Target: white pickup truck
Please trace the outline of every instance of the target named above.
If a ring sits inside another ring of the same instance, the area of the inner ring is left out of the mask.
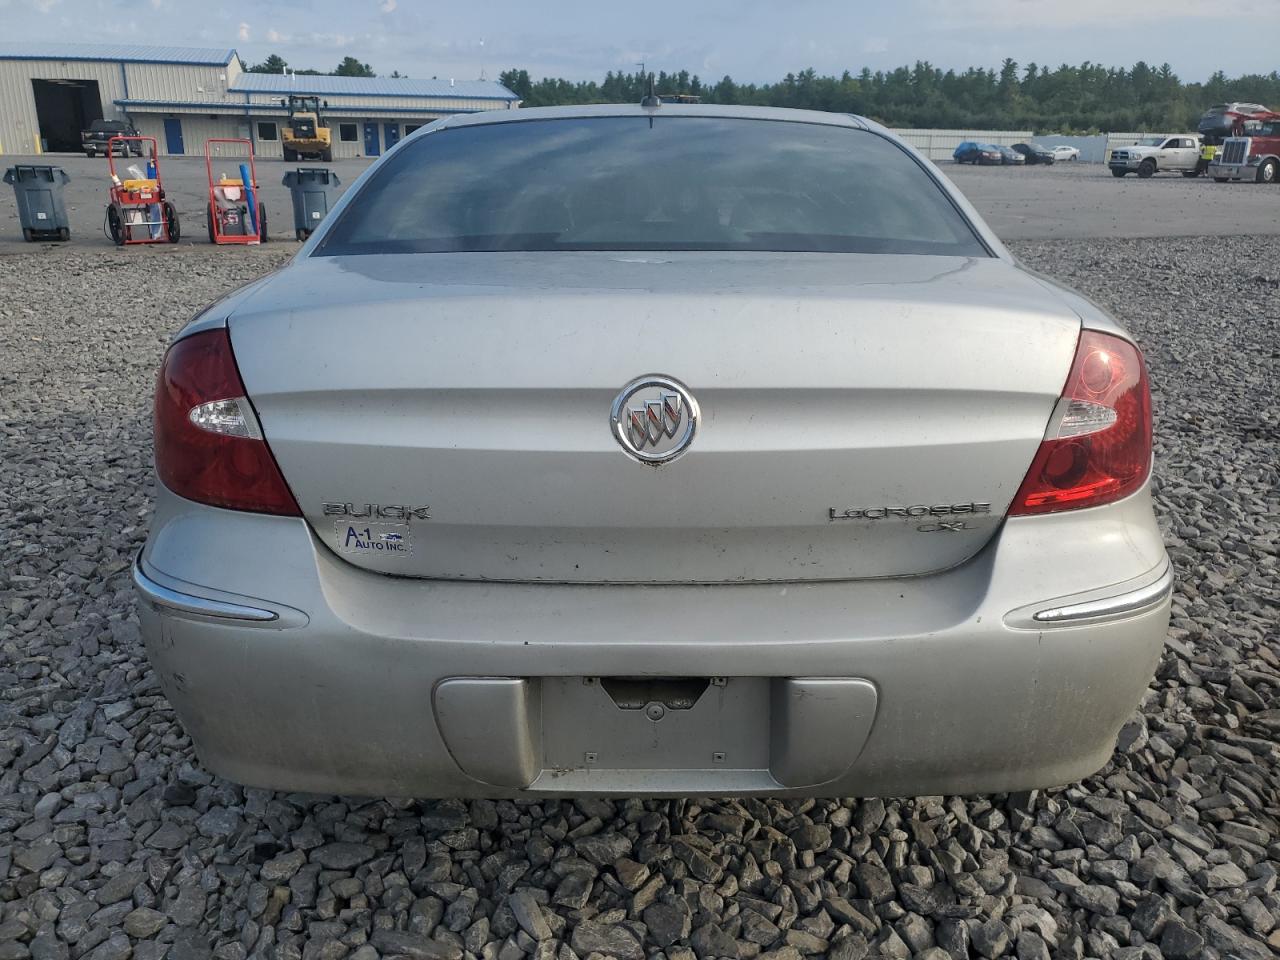
[[[1198,135],[1185,134],[1170,136],[1156,136],[1141,138],[1135,145],[1113,148],[1108,163],[1114,177],[1123,177],[1130,173],[1135,173],[1141,178],[1148,178],[1161,171],[1179,172],[1188,177],[1197,177],[1201,143]]]

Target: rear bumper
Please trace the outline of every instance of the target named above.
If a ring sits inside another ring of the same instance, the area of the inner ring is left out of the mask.
[[[509,796],[576,793],[901,795],[1007,791],[1072,781],[1097,770],[1110,756],[1116,733],[1146,689],[1167,631],[1171,578],[1146,491],[1114,506],[1071,514],[1010,520],[980,556],[941,575],[880,581],[656,587],[405,581],[360,571],[335,558],[300,520],[234,513],[191,504],[161,490],[155,526],[135,572],[144,638],[161,683],[207,767],[238,782],[296,790],[403,796]],[[597,677],[716,677],[693,708],[651,721],[642,711],[617,709]]]

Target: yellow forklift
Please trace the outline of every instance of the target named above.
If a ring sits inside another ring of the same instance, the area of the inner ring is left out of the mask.
[[[287,162],[293,162],[301,158],[317,160],[327,163],[332,161],[332,145],[330,128],[321,113],[321,99],[315,96],[291,96],[277,100],[287,106],[289,118],[282,131],[283,158]]]

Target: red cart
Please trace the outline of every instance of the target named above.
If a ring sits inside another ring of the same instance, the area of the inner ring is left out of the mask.
[[[215,244],[255,244],[267,242],[268,236],[265,204],[261,201],[255,167],[252,142],[247,139],[225,138],[206,139],[205,150],[209,197],[207,209],[209,241]],[[244,146],[247,151],[246,156],[218,157],[220,161],[238,162],[238,176],[229,177],[223,172],[215,182],[213,144],[234,144]]]
[[[106,230],[116,245],[176,243],[180,240],[180,226],[175,207],[168,201],[160,178],[157,142],[153,137],[129,136],[112,136],[108,142],[107,157],[111,179],[110,200],[106,213]],[[138,142],[144,145],[140,160],[147,166],[143,170],[132,164],[125,168],[127,179],[123,179],[117,174],[115,153],[119,142],[123,163],[129,159],[128,142]],[[144,147],[150,144],[150,154]]]

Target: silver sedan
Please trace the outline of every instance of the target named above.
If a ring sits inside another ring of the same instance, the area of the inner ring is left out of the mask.
[[[1020,267],[942,174],[886,130],[855,116],[671,104],[506,111],[448,118],[422,129],[371,166],[287,267],[211,305],[179,334],[165,357],[154,404],[158,498],[150,536],[134,570],[147,646],[161,682],[207,767],[237,782],[284,789],[403,796],[578,794],[932,794],[1012,790],[1072,781],[1100,768],[1151,677],[1168,623],[1171,572],[1147,491],[1152,457],[1150,397],[1143,356],[1128,334],[1096,305]]]

